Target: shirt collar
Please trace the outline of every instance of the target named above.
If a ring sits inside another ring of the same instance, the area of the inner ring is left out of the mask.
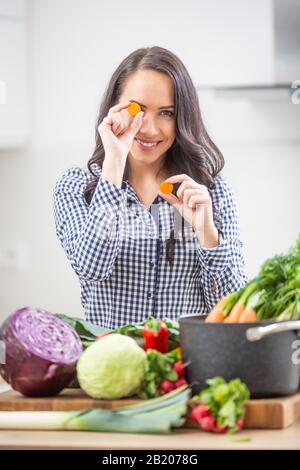
[[[132,201],[140,204],[140,201],[134,189],[128,181],[129,180],[123,180],[122,185],[122,189],[124,189],[126,191],[128,199],[132,200]],[[157,196],[152,203],[152,205],[155,204],[159,203],[162,199],[158,194]]]
[[[128,180],[123,180],[122,183],[121,189],[125,190],[128,199],[136,203],[140,203],[139,199],[134,189],[131,185]],[[100,175],[101,173],[101,169],[98,165],[94,163],[92,166],[95,173],[95,174]],[[157,203],[159,203],[162,199],[158,194],[152,204]]]

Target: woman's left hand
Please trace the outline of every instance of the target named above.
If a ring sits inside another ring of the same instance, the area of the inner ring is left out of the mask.
[[[184,219],[191,225],[197,236],[200,242],[201,246],[209,248],[214,247],[218,245],[218,231],[214,224],[213,215],[212,201],[206,186],[199,184],[186,174],[180,174],[168,178],[164,181],[172,183],[181,183],[177,191],[176,196],[172,194],[165,194],[160,191],[158,193],[162,198],[173,205]]]

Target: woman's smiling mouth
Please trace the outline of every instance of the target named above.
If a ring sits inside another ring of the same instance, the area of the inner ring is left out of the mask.
[[[152,150],[158,146],[162,141],[155,141],[149,142],[141,140],[137,138],[135,138],[135,140],[140,148],[147,151]]]

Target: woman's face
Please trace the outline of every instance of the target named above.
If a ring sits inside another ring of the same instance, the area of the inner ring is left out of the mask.
[[[140,105],[144,115],[142,124],[133,142],[130,152],[131,157],[139,162],[154,163],[163,159],[167,151],[172,145],[175,139],[175,127],[173,85],[171,78],[166,74],[151,70],[139,70],[133,74],[126,80],[123,92],[119,101],[135,101]],[[143,142],[156,145],[150,146],[143,146]]]

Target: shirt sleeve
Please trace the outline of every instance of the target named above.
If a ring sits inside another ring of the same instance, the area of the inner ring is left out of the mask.
[[[214,221],[221,237],[221,242],[217,247],[211,248],[202,248],[198,242],[198,254],[200,262],[202,268],[200,276],[200,285],[204,294],[207,310],[211,310],[216,303],[224,296],[243,287],[248,282],[248,277],[246,273],[244,259],[242,251],[243,245],[240,239],[240,233],[238,212],[233,191],[226,181],[222,176],[217,176],[215,182],[215,188],[212,193],[212,199],[214,211]]]
[[[90,204],[84,200],[84,190],[88,181],[87,175],[81,168],[70,168],[57,182],[54,189],[54,216],[56,233],[67,255],[72,267],[80,278],[90,281],[96,281],[105,279],[111,276],[114,265],[119,249],[119,242],[120,206],[122,201],[124,202],[124,191],[109,181],[102,178],[101,174]]]

